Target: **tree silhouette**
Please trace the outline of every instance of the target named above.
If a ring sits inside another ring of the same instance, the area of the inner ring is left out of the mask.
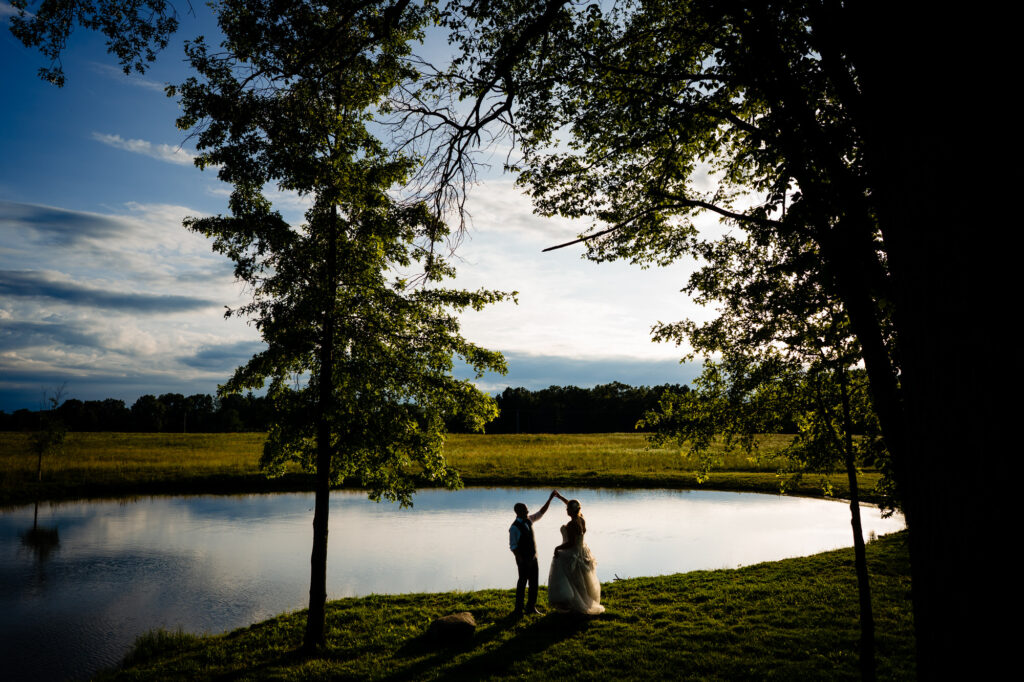
[[[44,407],[38,414],[39,424],[38,428],[32,435],[30,439],[31,448],[37,454],[37,481],[42,481],[42,468],[44,456],[62,452],[66,438],[67,428],[58,410],[62,404],[65,388],[65,384],[52,392],[45,392],[43,398]]]
[[[979,167],[973,154],[988,154],[985,167],[995,166],[990,144],[977,145],[971,135],[987,128],[984,111],[966,94],[949,95],[949,83],[971,81],[964,50],[949,50],[947,35],[971,45],[984,35],[978,13],[957,18],[870,3],[812,2],[744,3],[727,0],[650,0],[604,9],[552,0],[523,10],[517,2],[474,3],[475,21],[454,24],[467,55],[453,87],[488,111],[515,111],[514,120],[505,119],[523,150],[521,178],[541,213],[593,219],[585,240],[593,259],[625,258],[640,263],[666,263],[719,248],[717,239],[702,239],[691,221],[700,211],[719,215],[743,235],[738,247],[775,250],[783,257],[763,292],[766,299],[790,277],[813,276],[842,307],[860,349],[909,529],[919,675],[976,674],[977,652],[991,646],[990,630],[964,624],[992,621],[977,616],[981,604],[970,581],[972,558],[986,549],[986,541],[949,507],[954,499],[970,498],[972,508],[984,507],[982,467],[962,467],[962,454],[991,448],[993,414],[1002,414],[995,397],[1002,315],[997,300],[1005,289],[1003,256],[963,229],[963,215],[987,230],[1007,222],[973,192],[950,190],[950,179],[964,168]],[[954,357],[966,364],[959,376],[976,402],[951,405],[941,388]],[[769,318],[788,308],[757,306]],[[471,124],[458,139],[480,134]]]
[[[143,73],[161,49],[166,47],[170,36],[177,30],[179,23],[176,9],[170,0],[38,0],[11,0],[11,6],[19,11],[11,19],[10,32],[27,47],[36,47],[50,62],[49,66],[39,68],[40,78],[61,87],[65,84],[62,56],[76,24],[86,29],[98,31],[106,37],[108,52],[115,55],[126,75],[132,71]]]
[[[442,450],[445,420],[458,419],[478,430],[497,413],[493,399],[451,376],[453,353],[477,370],[505,371],[502,357],[463,340],[454,312],[500,300],[503,293],[448,290],[437,284],[454,273],[440,255],[446,229],[420,202],[397,202],[388,191],[406,181],[415,161],[389,152],[369,131],[375,108],[397,79],[408,78],[408,41],[421,32],[426,13],[382,14],[357,2],[318,6],[257,6],[238,0],[220,3],[217,17],[226,40],[216,52],[199,39],[188,47],[189,60],[198,74],[176,89],[184,111],[178,126],[198,131],[199,166],[216,167],[220,178],[233,185],[229,216],[189,219],[186,226],[213,239],[215,249],[235,261],[235,275],[252,287],[253,301],[233,312],[253,319],[267,345],[221,388],[225,394],[268,385],[275,412],[261,462],[272,473],[293,461],[315,471],[316,484],[309,612],[303,647],[309,652],[324,644],[329,491],[332,484],[357,479],[375,500],[385,498],[409,505],[417,481],[431,480],[451,488],[461,485],[457,473],[446,465]],[[287,223],[262,192],[266,183],[310,197],[311,205],[301,226]],[[329,39],[344,47],[329,51],[320,49]]]

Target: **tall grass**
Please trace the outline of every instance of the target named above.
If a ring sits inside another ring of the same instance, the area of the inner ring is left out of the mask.
[[[449,437],[446,452],[449,461],[466,473],[476,475],[493,474],[518,475],[550,472],[620,474],[659,473],[687,473],[696,470],[699,464],[686,448],[672,447],[649,447],[645,435],[638,433],[612,433],[608,434],[534,434],[502,435],[454,434]],[[736,451],[725,453],[721,442],[713,450],[716,469],[720,471],[775,472],[778,467],[778,452],[790,442],[792,436],[768,434],[758,438],[758,449],[752,456]]]
[[[265,433],[196,434],[108,433],[69,433],[62,453],[43,458],[43,483],[36,483],[36,462],[26,433],[0,433],[0,504],[12,504],[44,499],[142,493],[234,492],[309,488],[309,480],[293,468],[289,477],[267,481],[260,472],[258,464]],[[636,433],[589,434],[449,435],[445,453],[467,484],[629,486],[696,486],[698,463],[684,448],[670,447],[648,448],[644,435]],[[789,441],[789,436],[769,434],[758,439],[758,450],[752,455],[717,447],[714,473],[705,486],[723,489],[779,491],[778,453]],[[820,489],[818,478],[810,477],[797,490],[808,495]],[[868,498],[878,474],[867,472],[862,482]],[[832,477],[838,496],[846,491],[844,476]]]

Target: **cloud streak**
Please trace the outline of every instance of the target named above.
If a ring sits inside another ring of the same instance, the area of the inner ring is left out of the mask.
[[[0,270],[0,295],[15,297],[48,299],[79,306],[85,306],[129,312],[154,314],[197,310],[218,305],[216,302],[188,296],[143,294],[113,291],[90,287],[79,283],[58,280],[36,271]]]
[[[688,384],[699,375],[702,368],[700,363],[681,363],[673,359],[642,359],[626,357],[608,357],[582,358],[567,356],[534,354],[504,351],[509,370],[507,375],[489,374],[474,382],[480,389],[489,392],[500,392],[506,387],[524,387],[534,391],[553,386],[573,385],[583,387],[591,387],[616,381],[635,386],[650,386],[666,384]],[[455,369],[456,376],[473,380],[472,372],[463,362],[457,362]]]
[[[125,74],[123,70],[112,65],[93,62],[90,65],[94,71],[106,77],[116,81],[151,90],[163,94],[167,85],[163,83],[144,78],[137,76]]]
[[[96,400],[111,398],[124,400],[129,407],[141,395],[175,392],[188,395],[198,393],[210,394],[216,391],[216,382],[204,377],[194,377],[139,370],[121,373],[98,370],[86,374],[59,369],[42,370],[34,368],[24,368],[9,364],[0,357],[0,410],[11,412],[21,408],[40,409],[43,394],[63,385],[67,399]]]
[[[214,371],[231,372],[248,361],[252,356],[266,349],[266,344],[260,341],[242,341],[234,343],[212,345],[202,347],[194,354],[190,356],[181,356],[180,361],[187,366],[208,371]]]
[[[23,241],[25,229],[36,233],[46,245],[57,246],[74,246],[86,239],[104,239],[125,234],[129,230],[129,226],[125,221],[108,216],[41,205],[0,200],[0,230],[8,231],[12,235],[20,235]]]
[[[182,147],[165,144],[156,144],[142,139],[125,139],[118,135],[93,132],[92,139],[114,148],[146,156],[169,163],[190,166],[194,164],[195,155],[185,151]]]
[[[99,336],[86,330],[75,324],[20,321],[0,319],[0,352],[50,345],[80,346],[95,348],[103,347],[103,343]]]

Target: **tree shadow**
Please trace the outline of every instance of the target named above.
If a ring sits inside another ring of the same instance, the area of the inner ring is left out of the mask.
[[[480,630],[466,644],[437,649],[425,634],[406,643],[396,654],[396,658],[412,658],[431,652],[435,654],[384,678],[387,682],[422,679],[427,671],[431,671],[455,657],[469,652],[478,651],[449,669],[439,672],[435,680],[456,680],[475,679],[492,675],[499,671],[507,669],[513,662],[526,659],[545,650],[553,645],[582,633],[589,627],[592,618],[571,614],[563,614],[555,612],[531,620],[524,626],[514,617],[507,617]],[[491,643],[510,630],[515,630],[512,636],[497,646],[484,650]]]
[[[299,646],[262,659],[256,664],[242,667],[217,677],[218,680],[248,680],[260,677],[277,668],[287,668],[295,666],[318,656],[312,656]]]

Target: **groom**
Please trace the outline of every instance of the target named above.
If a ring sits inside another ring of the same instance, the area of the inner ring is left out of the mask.
[[[553,491],[540,510],[531,516],[525,504],[520,502],[513,506],[517,517],[509,529],[510,547],[516,559],[518,575],[514,616],[521,617],[524,613],[524,589],[528,582],[529,592],[525,608],[525,614],[539,614],[536,604],[538,585],[538,565],[533,528],[533,523],[541,519],[547,510],[552,499],[557,495],[557,491]]]

